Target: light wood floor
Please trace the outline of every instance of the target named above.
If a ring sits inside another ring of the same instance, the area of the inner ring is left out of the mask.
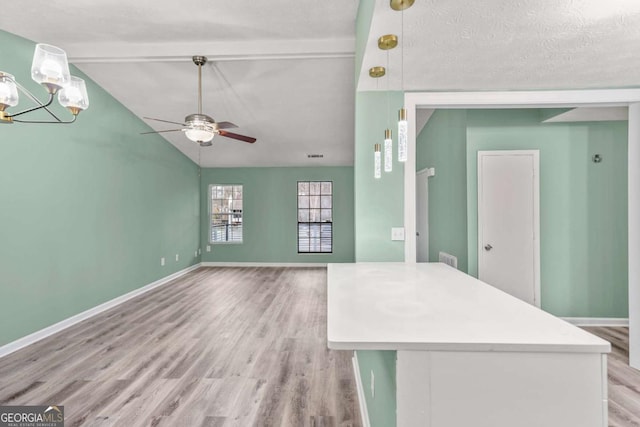
[[[640,427],[640,372],[628,366],[629,358],[629,332],[627,327],[590,327],[584,329],[612,343],[612,351],[608,356],[608,372],[609,426],[614,427]]]
[[[202,268],[160,288],[6,357],[0,360],[0,405],[65,405],[66,426],[253,426],[360,426],[360,418],[350,352],[329,351],[326,345],[326,269],[316,268]]]

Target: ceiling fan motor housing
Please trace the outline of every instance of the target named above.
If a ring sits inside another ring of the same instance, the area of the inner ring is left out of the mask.
[[[185,123],[189,125],[196,125],[211,126],[215,128],[215,120],[209,116],[204,114],[191,114],[185,117]]]

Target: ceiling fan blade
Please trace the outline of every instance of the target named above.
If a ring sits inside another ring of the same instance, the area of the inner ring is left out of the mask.
[[[143,117],[144,119],[151,120],[168,123],[173,124],[175,124],[183,126],[188,126],[184,123],[181,123],[177,122],[164,120],[160,119],[147,117]]]
[[[229,138],[240,140],[245,142],[252,143],[256,142],[256,138],[246,136],[233,133],[225,131],[226,130],[220,130],[219,133],[222,136]]]
[[[238,126],[230,122],[226,121],[224,122],[217,122],[217,128],[220,129],[237,128]]]
[[[181,131],[184,129],[172,129],[170,130],[154,131],[140,133],[141,135],[150,134],[163,133],[170,132],[174,132]]]

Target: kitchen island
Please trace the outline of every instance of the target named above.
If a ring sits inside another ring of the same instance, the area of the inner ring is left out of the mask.
[[[537,308],[442,263],[357,263],[353,264],[328,264],[328,345],[330,349],[353,350],[397,350],[396,379],[397,427],[553,427],[607,427],[607,383],[606,354],[611,351],[609,343]]]

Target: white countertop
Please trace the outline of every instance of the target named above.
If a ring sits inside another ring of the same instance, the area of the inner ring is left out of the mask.
[[[356,263],[352,264],[328,264],[328,347],[334,349],[389,350],[572,352],[610,353],[610,343],[442,263]]]

